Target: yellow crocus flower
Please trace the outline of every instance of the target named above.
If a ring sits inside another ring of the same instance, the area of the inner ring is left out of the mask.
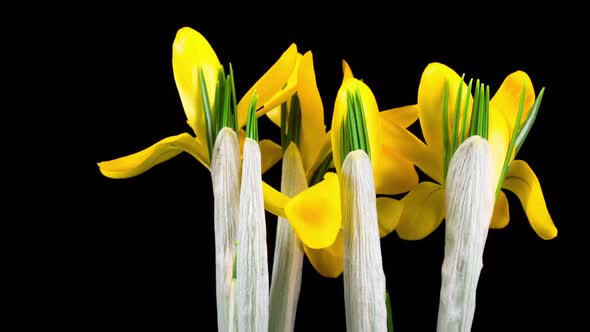
[[[418,91],[418,115],[425,143],[409,132],[391,121],[384,122],[383,127],[399,152],[406,158],[414,163],[435,182],[423,181],[403,198],[404,209],[396,230],[401,238],[409,240],[416,240],[424,238],[436,229],[444,217],[444,203],[442,108],[445,82],[448,82],[449,124],[454,118],[454,107],[459,87],[462,83],[462,91],[467,91],[467,87],[458,74],[450,68],[440,63],[432,63],[427,66],[422,75]],[[490,101],[489,108],[489,141],[493,166],[493,180],[499,183],[511,136],[515,134],[516,120],[524,83],[524,113],[520,119],[523,124],[535,100],[535,93],[529,76],[524,71],[516,71],[507,76]],[[528,164],[521,160],[514,160],[514,152],[509,158],[509,169],[505,179],[499,186],[514,193],[519,199],[534,231],[543,239],[551,239],[557,236],[557,230],[548,212],[538,179]],[[508,202],[504,193],[499,189],[490,228],[503,228],[508,224],[509,218]]]
[[[396,151],[389,138],[384,135],[381,124],[385,119],[405,128],[417,119],[417,107],[411,106],[379,112],[375,99],[370,89],[363,83],[355,78],[347,63],[343,62],[344,79],[340,91],[346,91],[353,86],[359,88],[366,112],[366,118],[376,190],[377,194],[391,195],[407,192],[418,184],[418,177],[412,163],[401,157]],[[290,223],[298,234],[322,225],[333,224],[338,230],[331,246],[324,248],[312,248],[304,245],[305,253],[316,270],[324,276],[335,278],[343,272],[343,236],[341,226],[340,184],[337,175],[332,172],[327,172],[323,180],[302,192],[285,204],[285,211]],[[313,80],[306,80],[298,83],[298,93],[301,97],[302,123],[302,156],[309,181],[317,168],[331,150],[334,159],[333,163],[338,173],[341,165],[340,144],[335,135],[340,134],[339,121],[333,121],[332,130],[326,134],[323,122],[323,109],[321,99]],[[395,228],[402,211],[402,204],[393,198],[378,197],[377,204],[380,237],[386,236]],[[347,106],[346,93],[339,93],[334,110],[333,119],[340,119]],[[277,112],[268,112],[269,117],[279,126],[280,122]],[[313,66],[308,70],[313,75]]]
[[[203,72],[211,105],[213,105],[218,75],[221,65],[215,52],[206,39],[198,32],[185,26],[178,31],[173,44],[173,68],[174,76],[188,124],[192,129],[195,136],[185,133],[165,138],[146,149],[130,155],[112,160],[98,163],[101,173],[110,178],[120,179],[136,176],[165,161],[183,152],[189,153],[206,167],[210,168],[210,156],[206,147],[214,142],[208,142],[199,76],[199,71]],[[255,90],[260,104],[264,106],[256,113],[259,117],[290,96],[294,91],[295,87],[291,85],[284,86],[296,63],[297,51],[296,45],[292,44],[282,55],[279,59],[254,85],[243,97],[237,105],[238,113],[238,128],[242,128],[246,123],[247,107]],[[263,157],[262,166],[264,171],[268,169],[281,158],[280,148],[270,140],[264,140],[259,143]],[[239,130],[240,142],[244,140],[243,130]]]

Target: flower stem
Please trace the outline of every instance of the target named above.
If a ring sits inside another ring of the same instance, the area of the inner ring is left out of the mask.
[[[387,320],[385,278],[382,263],[376,205],[376,197],[372,165],[367,153],[362,150],[355,150],[348,154],[344,161],[340,178],[341,184],[342,217],[344,238],[344,285],[347,331],[351,332],[360,331],[387,331]]]
[[[236,230],[238,215],[236,204],[239,200],[239,179],[240,161],[239,144],[235,131],[229,128],[223,128],[216,139],[212,157],[211,172],[214,197],[214,221],[215,243],[216,289],[218,331],[229,331],[230,311],[230,300],[232,296],[232,271],[233,267]]]
[[[492,180],[492,165],[490,148],[487,141],[479,136],[471,136],[461,144],[450,161],[447,177],[445,196],[446,205],[445,243],[437,329],[440,332],[470,331],[476,306],[475,302],[477,285],[482,266],[482,257],[495,202],[495,184]]]
[[[276,240],[270,294],[270,316],[269,331],[293,331],[294,329],[297,306],[301,284],[302,266],[304,253],[301,242],[290,225],[287,219],[278,217]],[[295,143],[290,143],[283,156],[281,185],[281,191],[291,198],[307,188],[307,184],[302,159]]]

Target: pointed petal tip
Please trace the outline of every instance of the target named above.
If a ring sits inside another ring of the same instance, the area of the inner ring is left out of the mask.
[[[349,65],[346,60],[343,59],[342,62],[342,67],[345,80],[347,78],[352,78],[354,77],[351,69]]]

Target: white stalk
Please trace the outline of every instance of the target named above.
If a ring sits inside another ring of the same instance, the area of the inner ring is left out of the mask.
[[[304,253],[301,243],[287,220],[279,216],[278,220],[270,294],[270,314],[269,331],[282,331],[286,332],[294,330],[297,305],[301,285],[302,265]],[[296,145],[292,142],[284,153],[282,164],[281,192],[292,198],[308,187],[301,157]]]
[[[258,143],[247,137],[244,143],[244,153],[242,169],[242,178],[239,209],[239,220],[237,232],[238,242],[236,294],[237,314],[238,318],[237,327],[238,331],[256,332],[268,330],[269,302],[269,285],[264,204],[263,199],[261,173],[261,158]]]
[[[232,294],[232,289],[231,285],[235,243],[236,229],[238,217],[238,208],[236,204],[239,200],[239,182],[240,160],[239,143],[235,131],[229,128],[223,128],[219,133],[216,139],[211,160],[211,172],[214,197],[214,222],[215,244],[216,288],[218,331],[223,332],[229,331],[228,323],[231,318],[229,314],[229,305]]]
[[[372,165],[368,156],[363,150],[356,150],[348,154],[342,166],[341,179],[341,194],[344,243],[344,285],[347,332],[387,331],[387,316],[385,294],[385,276],[383,271],[379,232],[377,220],[376,197]]]
[[[493,212],[495,186],[492,180],[492,165],[490,148],[486,140],[478,136],[472,136],[465,140],[459,147],[451,159],[447,175],[445,197],[446,202],[445,243],[437,331],[442,332],[470,331],[474,315],[476,303],[476,289],[481,269],[483,252]]]

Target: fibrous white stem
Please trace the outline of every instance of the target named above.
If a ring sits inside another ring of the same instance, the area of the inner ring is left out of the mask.
[[[244,153],[242,169],[242,178],[239,209],[239,217],[237,233],[238,241],[237,263],[236,300],[238,315],[237,327],[239,331],[255,332],[268,330],[269,302],[269,288],[265,220],[263,200],[261,172],[261,158],[258,143],[254,140],[247,138],[244,143]]]
[[[236,229],[238,217],[238,208],[235,203],[239,201],[239,180],[240,162],[239,143],[235,131],[224,127],[219,133],[216,139],[212,155],[211,166],[211,172],[214,197],[214,221],[215,243],[216,289],[218,332],[228,332],[229,312],[229,306],[232,289],[231,285],[235,243]]]
[[[278,219],[270,295],[270,318],[269,331],[294,331],[297,304],[301,285],[302,264],[304,255],[302,245],[286,218],[279,217]],[[281,192],[291,198],[307,188],[307,183],[301,157],[296,145],[291,143],[285,152],[283,158],[282,167]]]
[[[442,332],[470,331],[474,315],[477,284],[482,266],[482,259],[484,247],[493,212],[495,185],[492,180],[492,169],[490,148],[486,140],[478,136],[472,136],[464,141],[458,148],[450,162],[445,189],[446,209],[445,242],[437,331]]]
[[[363,150],[356,150],[348,154],[342,166],[341,179],[341,194],[344,243],[344,285],[347,332],[387,331],[387,316],[385,294],[385,276],[383,271],[377,218],[375,186],[373,176],[373,169],[368,155]]]

